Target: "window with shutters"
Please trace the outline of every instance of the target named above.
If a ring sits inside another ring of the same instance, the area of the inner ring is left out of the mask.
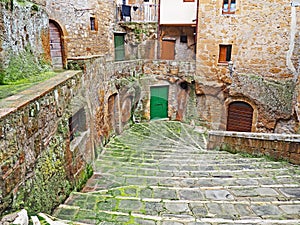
[[[224,0],[223,2],[222,13],[225,14],[234,14],[236,10],[236,0]]]
[[[219,48],[219,61],[217,62],[222,63],[228,63],[231,59],[232,45],[220,45]]]

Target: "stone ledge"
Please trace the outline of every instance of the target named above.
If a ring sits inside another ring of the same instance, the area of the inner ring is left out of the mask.
[[[13,112],[14,112],[28,104],[33,101],[45,95],[50,92],[58,86],[73,77],[83,73],[80,71],[73,71],[69,70],[71,71],[66,71],[59,74],[41,83],[35,85],[17,94],[1,100],[0,103],[0,118],[2,118]]]
[[[285,134],[265,133],[259,133],[243,132],[223,131],[217,131],[213,130],[208,132],[209,135],[218,136],[230,137],[235,138],[257,139],[260,140],[279,141],[296,142],[300,142],[300,135],[294,134]]]

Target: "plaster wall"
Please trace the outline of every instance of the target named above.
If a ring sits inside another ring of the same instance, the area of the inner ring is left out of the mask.
[[[181,0],[160,0],[160,24],[166,25],[169,24],[195,24],[197,8],[197,1],[189,2],[185,2]]]

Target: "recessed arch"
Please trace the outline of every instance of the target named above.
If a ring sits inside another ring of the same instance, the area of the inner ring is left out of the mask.
[[[254,110],[252,106],[250,104],[243,101],[233,101],[228,105],[227,110],[227,123],[226,130],[229,131],[250,132],[252,131]]]
[[[63,39],[63,31],[60,25],[55,21],[50,19],[49,22],[49,30],[50,48],[50,52],[52,63],[53,68],[58,69],[62,69],[65,65],[66,61],[64,44]]]

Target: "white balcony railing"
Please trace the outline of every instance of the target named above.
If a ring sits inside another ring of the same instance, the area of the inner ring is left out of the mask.
[[[116,16],[117,22],[122,22],[120,21],[127,22],[157,22],[158,20],[158,6],[157,4],[145,3],[145,4],[125,5],[117,5],[116,10]]]

